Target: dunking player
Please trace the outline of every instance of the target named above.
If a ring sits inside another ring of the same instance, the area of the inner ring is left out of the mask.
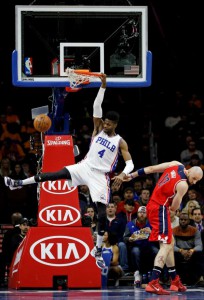
[[[102,117],[102,104],[106,87],[106,75],[102,73],[100,78],[102,83],[94,102],[93,107],[93,118],[94,128],[89,151],[82,161],[73,165],[67,166],[56,172],[42,173],[26,179],[24,180],[14,180],[8,177],[4,177],[5,185],[12,189],[19,188],[24,185],[33,184],[37,182],[52,181],[60,179],[67,179],[72,181],[72,186],[87,185],[89,188],[92,199],[97,205],[99,223],[98,226],[98,232],[96,246],[96,250],[94,254],[96,258],[96,262],[99,267],[104,267],[104,263],[101,254],[102,241],[105,228],[106,212],[106,206],[109,202],[110,190],[110,183],[109,172],[112,172],[115,168],[117,164],[119,152],[120,150],[126,165],[123,171],[114,179],[113,184],[120,186],[123,181],[124,176],[128,174],[132,171],[134,167],[131,156],[128,150],[128,146],[125,140],[120,135],[115,132],[119,119],[118,113],[114,111],[108,111],[103,122]]]
[[[185,168],[180,162],[174,161],[142,168],[124,177],[126,182],[138,176],[159,172],[159,174],[163,172],[154,189],[147,205],[147,216],[152,228],[149,240],[152,241],[159,241],[160,249],[155,258],[151,281],[150,281],[146,287],[146,291],[152,293],[162,295],[170,295],[169,291],[165,290],[159,283],[159,277],[164,266],[166,263],[171,280],[170,291],[184,292],[186,291],[186,287],[182,285],[179,277],[176,273],[175,267],[174,250],[174,240],[172,232],[170,217],[170,210],[175,211],[179,208],[183,197],[186,193],[188,189],[188,185],[196,184],[197,181],[201,180],[203,176],[203,170],[199,167],[193,167],[187,170]]]

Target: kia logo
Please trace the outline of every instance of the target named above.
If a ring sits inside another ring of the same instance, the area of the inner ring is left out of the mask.
[[[74,237],[68,236],[49,236],[51,237],[46,237],[39,240],[34,243],[30,248],[30,254],[33,259],[41,264],[57,267],[70,266],[81,263],[83,261],[89,256],[90,252],[89,246],[81,240]]]
[[[59,205],[54,205],[48,206],[42,209],[39,213],[39,218],[45,223],[49,225],[60,226],[65,226],[73,224],[77,222],[81,217],[80,211],[76,209],[77,208],[71,206],[58,204]]]
[[[63,180],[65,181],[59,180],[55,181],[51,181],[43,182],[42,185],[43,190],[44,190],[49,193],[53,194],[57,194],[59,195],[72,193],[77,187],[72,187],[70,188],[71,185],[69,185],[69,180]]]

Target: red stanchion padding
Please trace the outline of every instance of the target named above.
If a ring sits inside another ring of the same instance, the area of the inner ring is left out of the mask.
[[[57,180],[55,181],[50,181],[41,183],[40,194],[40,198],[38,210],[38,226],[81,226],[81,222],[80,209],[78,195],[78,187],[70,187],[71,183],[67,180]],[[61,169],[65,166],[74,164],[75,160],[73,150],[73,145],[72,136],[68,135],[50,135],[45,136],[44,147],[44,153],[42,169],[43,172],[50,172],[57,171]]]
[[[74,228],[72,227],[68,228],[64,227],[60,228],[40,227],[31,227],[22,243],[18,248],[14,256],[10,270],[10,275],[8,284],[9,288],[19,289],[24,288],[52,288],[59,284],[60,280],[69,288],[101,288],[101,270],[96,265],[95,258],[91,256],[90,251],[94,247],[93,240],[90,233],[90,228],[86,227],[79,228],[79,227]]]
[[[94,246],[90,228],[86,227],[81,227],[81,219],[77,188],[70,188],[68,180],[57,180],[41,183],[38,213],[38,227],[31,227],[26,236],[16,251],[12,263],[9,274],[9,288],[19,289],[32,288],[52,288],[56,289],[75,288],[101,288],[101,270],[97,267],[95,259],[91,256],[90,252]],[[42,172],[52,172],[60,170],[65,166],[75,163],[72,138],[71,136],[61,135],[45,136],[43,163],[42,168]]]

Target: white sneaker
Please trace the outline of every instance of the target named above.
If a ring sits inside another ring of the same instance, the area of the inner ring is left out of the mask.
[[[120,282],[119,283],[119,279],[118,279],[115,281],[115,285],[113,286],[118,287]]]
[[[9,187],[11,189],[9,190],[21,189],[22,187],[23,186],[18,186],[18,181],[16,180],[14,180],[9,177],[6,177],[5,175],[4,179],[5,185]]]
[[[141,284],[141,274],[140,276],[139,271],[135,271],[134,276],[134,283],[136,286],[140,286]]]

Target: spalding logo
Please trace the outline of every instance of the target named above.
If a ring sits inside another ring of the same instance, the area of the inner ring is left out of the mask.
[[[66,145],[70,146],[71,144],[71,140],[69,139],[66,138],[68,137],[63,137],[63,138],[60,136],[52,136],[54,137],[49,137],[49,139],[46,139],[46,146],[53,146]]]
[[[51,181],[43,182],[42,184],[42,188],[47,192],[53,194],[57,194],[59,195],[64,194],[68,194],[74,191],[77,187],[69,187],[72,185],[69,185],[69,180],[58,180],[56,181]]]
[[[51,236],[49,237],[43,238],[35,242],[30,248],[30,254],[33,259],[41,264],[57,267],[70,266],[81,263],[83,261],[89,256],[90,250],[87,244],[81,240],[74,237],[68,236]]]
[[[66,205],[58,204],[59,205],[54,205],[48,206],[42,209],[39,213],[39,218],[45,223],[50,225],[59,226],[67,226],[77,222],[81,217],[80,212],[79,210],[78,210],[74,207]]]

